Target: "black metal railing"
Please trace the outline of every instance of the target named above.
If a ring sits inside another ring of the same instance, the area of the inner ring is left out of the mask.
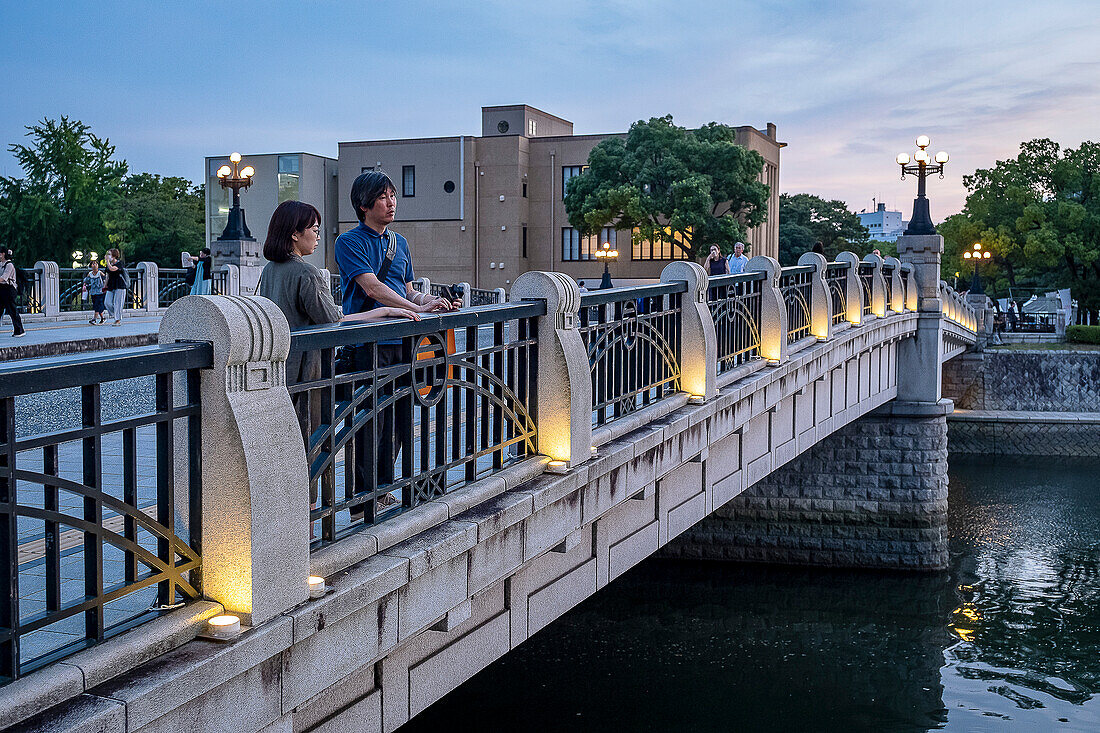
[[[59,268],[59,311],[64,312],[73,312],[91,309],[93,304],[90,296],[85,300],[83,294],[84,277],[90,272],[90,268]],[[106,270],[102,270],[104,287],[106,283]]]
[[[709,279],[708,302],[717,335],[717,373],[723,373],[760,357],[761,292],[766,276],[765,272],[752,272],[742,274],[717,276]]]
[[[860,263],[858,272],[859,278],[863,292],[863,303],[862,314],[865,316],[872,312],[872,295],[874,290],[873,285],[875,267],[873,263]]]
[[[195,271],[190,268],[159,268],[158,275],[158,307],[166,308],[179,299],[189,294],[194,283],[187,283],[188,270]]]
[[[201,563],[201,506],[199,369],[212,366],[212,350],[207,344],[178,344],[8,362],[0,366],[0,524],[3,528],[0,567],[10,598],[0,602],[0,679],[6,682],[132,627],[181,602],[199,597],[198,574]]]
[[[488,290],[476,288],[471,288],[470,293],[470,305],[474,307],[495,304],[499,302],[499,297],[497,292],[493,290]]]
[[[290,364],[305,358],[307,378],[289,385],[304,435],[311,488],[316,501],[310,513],[317,547],[442,495],[455,488],[484,477],[514,461],[535,454],[536,318],[546,313],[543,301],[518,304],[429,316],[420,321],[391,321],[379,324],[311,327],[292,333]]]
[[[38,314],[43,312],[43,302],[42,285],[38,271],[34,268],[19,268],[26,283],[25,287],[20,292],[17,301],[17,311],[21,314]]]
[[[333,300],[336,305],[342,305],[342,287],[341,278],[338,273],[330,273],[330,289]]]
[[[829,288],[832,305],[832,324],[836,325],[845,322],[847,317],[847,284],[849,264],[841,261],[827,264],[826,275],[826,281]]]
[[[885,309],[890,311],[893,301],[893,281],[894,265],[891,263],[884,263],[882,269],[883,278],[884,278]]]
[[[603,425],[653,403],[679,390],[680,377],[681,303],[686,283],[673,283],[608,289],[582,295],[580,305],[580,332],[587,349],[591,371],[593,424]]]
[[[211,281],[211,294],[218,295],[236,295],[239,293],[232,293],[229,284],[229,271],[225,268],[218,268],[213,270]]]
[[[787,343],[790,344],[810,335],[811,319],[811,289],[813,276],[816,270],[813,266],[784,267],[781,273],[779,286],[783,297],[787,316]]]

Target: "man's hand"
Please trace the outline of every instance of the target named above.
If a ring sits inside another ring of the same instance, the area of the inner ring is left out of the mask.
[[[420,307],[420,312],[424,313],[443,312],[458,310],[461,306],[461,300],[450,301],[441,297],[425,296]]]
[[[420,315],[408,309],[396,307],[384,307],[380,309],[383,312],[380,314],[388,318],[404,318],[416,321],[420,321]]]

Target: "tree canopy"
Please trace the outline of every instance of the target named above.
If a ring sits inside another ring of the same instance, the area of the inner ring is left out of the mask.
[[[703,256],[712,244],[729,253],[736,242],[745,240],[747,230],[766,221],[769,187],[758,180],[765,162],[760,154],[735,143],[735,129],[713,122],[693,131],[674,124],[671,115],[634,123],[624,139],[616,136],[599,142],[589,154],[587,170],[569,180],[564,203],[570,223],[584,235],[598,233],[604,226],[633,230],[634,236],[646,241],[670,241],[690,256]]]
[[[832,261],[840,251],[849,250],[860,252],[867,248],[869,232],[860,222],[857,216],[849,210],[844,202],[837,200],[825,200],[812,194],[801,193],[797,194],[781,194],[779,210],[779,262],[786,266],[795,264],[801,254],[811,250],[816,242],[822,241],[827,259]]]
[[[85,261],[89,252],[103,253],[111,247],[119,247],[130,261],[147,260],[169,263],[178,262],[178,252],[202,248],[205,237],[203,188],[181,178],[165,178],[145,173],[129,175],[126,161],[115,159],[115,148],[108,139],[97,137],[85,123],[63,116],[58,120],[45,119],[26,128],[30,144],[12,144],[9,148],[24,170],[25,178],[0,177],[0,241],[12,249],[17,261],[24,267],[37,260],[51,260],[65,266],[73,260],[73,252],[81,252]]]
[[[1033,289],[1071,288],[1074,297],[1091,309],[1100,308],[1100,143],[1085,141],[1077,149],[1063,148],[1051,139],[1037,139],[1022,143],[1015,159],[999,161],[990,169],[980,169],[962,179],[969,192],[963,212],[946,220],[938,229],[945,239],[944,275],[946,279],[958,271],[963,279],[970,280],[974,266],[960,255],[977,243],[994,254],[992,260],[982,260],[982,275],[988,293],[1003,298],[1011,287],[1018,298]]]

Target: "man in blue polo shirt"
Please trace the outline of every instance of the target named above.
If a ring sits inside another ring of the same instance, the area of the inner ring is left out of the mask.
[[[391,180],[381,171],[367,171],[357,177],[352,186],[350,200],[361,224],[339,236],[335,244],[335,258],[340,272],[343,297],[342,309],[345,314],[359,313],[381,306],[401,307],[419,313],[447,311],[460,307],[461,301],[451,301],[414,290],[412,284],[414,277],[410,251],[406,239],[396,232],[393,256],[389,258],[390,240],[388,228],[395,218],[397,201],[396,190]],[[397,405],[381,410],[376,445],[369,444],[370,423],[365,424],[355,435],[355,493],[368,492],[389,483],[394,481],[394,465],[398,452],[411,446],[412,427],[405,419],[395,420],[395,413],[404,416],[411,411],[405,397]],[[383,368],[407,362],[412,358],[401,341],[385,341],[355,347],[353,371],[373,370],[376,353],[378,367]],[[410,382],[407,373],[389,387],[375,392],[379,402]],[[379,495],[377,509],[387,506],[389,494]]]

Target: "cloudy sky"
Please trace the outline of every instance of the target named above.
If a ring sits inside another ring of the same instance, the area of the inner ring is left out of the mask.
[[[481,105],[526,103],[573,121],[577,134],[623,131],[635,120],[671,113],[679,125],[694,126],[714,120],[735,125],[777,123],[782,142],[781,190],[843,199],[855,210],[870,208],[873,197],[909,212],[915,184],[900,181],[893,158],[923,132],[951,155],[947,178],[929,188],[936,220],[960,209],[965,196],[962,175],[1014,155],[1020,141],[1046,136],[1069,146],[1100,138],[1100,8],[1098,0],[863,2],[834,1],[706,2],[700,0],[530,3],[496,0],[466,3],[321,0],[163,3],[70,0],[52,3],[0,0],[0,68],[4,73],[4,104],[0,105],[0,144],[19,142],[28,123],[65,114],[82,120],[115,144],[132,169],[201,180],[203,156],[230,152],[306,151],[335,156],[338,141],[480,133]],[[0,153],[0,175],[22,175],[9,153]]]

